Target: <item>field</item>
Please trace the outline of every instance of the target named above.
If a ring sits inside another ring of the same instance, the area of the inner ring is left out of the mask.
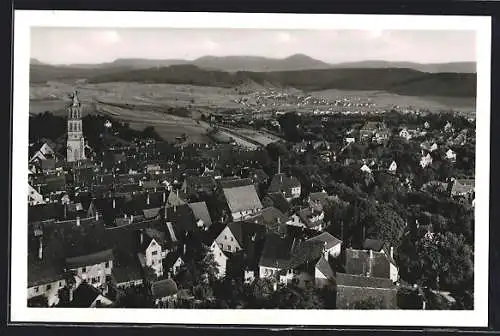
[[[381,108],[385,108],[393,106],[400,106],[402,107],[411,106],[415,108],[426,108],[432,111],[447,110],[452,109],[463,112],[475,112],[475,98],[467,97],[428,97],[406,96],[377,91],[356,91],[334,90],[327,90],[323,91],[315,91],[310,94],[316,97],[322,97],[330,99],[346,98],[355,101],[375,103],[376,107]]]
[[[116,119],[129,122],[132,128],[141,129],[147,126],[154,126],[158,133],[167,140],[173,140],[177,137],[186,134],[189,142],[206,142],[210,141],[206,134],[209,126],[199,120],[201,114],[228,109],[242,108],[242,105],[234,102],[243,97],[251,97],[253,93],[262,88],[246,88],[244,93],[240,89],[167,84],[115,83],[107,83],[93,84],[82,83],[77,85],[79,96],[84,106],[84,113],[97,113],[110,116]],[[433,97],[427,98],[408,96],[402,96],[388,93],[371,91],[355,91],[327,90],[323,91],[310,92],[313,96],[326,98],[332,100],[343,98],[348,98],[353,101],[369,101],[374,103],[380,108],[397,105],[402,106],[409,106],[434,110],[448,110],[452,108],[466,112],[475,111],[475,103],[473,98],[451,98]],[[48,111],[57,115],[66,115],[65,107],[69,101],[69,96],[76,86],[62,82],[49,82],[45,84],[33,84],[30,89],[30,113],[34,114]],[[265,144],[275,141],[272,137],[256,132],[245,131],[244,135],[260,143]],[[187,115],[178,115],[171,111],[177,108],[187,108]]]

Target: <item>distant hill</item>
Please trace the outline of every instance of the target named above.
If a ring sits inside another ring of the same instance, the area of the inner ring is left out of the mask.
[[[411,62],[402,62],[380,61],[362,61],[358,62],[348,62],[330,65],[333,68],[406,68],[429,73],[476,73],[476,62],[462,62],[440,63],[430,63],[426,64]]]
[[[192,61],[192,64],[204,69],[219,70],[230,72],[245,71],[258,72],[281,71],[303,70],[310,69],[327,69],[331,67],[331,65],[302,54],[297,54],[286,58],[278,59],[254,56],[229,56],[223,57],[205,56]]]
[[[228,87],[242,86],[249,82],[265,86],[271,85],[281,87],[288,87],[308,91],[333,89],[346,90],[375,90],[414,96],[446,96],[455,97],[459,96],[472,97],[476,95],[476,74],[448,73],[426,73],[410,69],[400,68],[363,68],[325,69],[289,71],[255,72],[244,71],[230,72],[203,69],[193,65],[175,65],[168,67],[151,69],[133,70],[103,74],[90,78],[89,81],[94,83],[111,82],[131,82],[154,83],[187,84],[205,86]]]

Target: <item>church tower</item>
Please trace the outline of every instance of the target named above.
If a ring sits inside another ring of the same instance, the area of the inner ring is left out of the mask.
[[[72,103],[68,110],[68,126],[67,130],[68,135],[67,142],[67,162],[76,162],[85,159],[85,144],[83,134],[81,108],[81,104],[79,100],[77,95],[77,91],[74,91],[72,98]]]

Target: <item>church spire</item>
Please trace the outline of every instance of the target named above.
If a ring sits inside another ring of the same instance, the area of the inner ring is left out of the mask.
[[[76,90],[74,90],[72,98],[72,105],[73,107],[77,107],[81,104],[80,103],[78,96],[78,91]]]

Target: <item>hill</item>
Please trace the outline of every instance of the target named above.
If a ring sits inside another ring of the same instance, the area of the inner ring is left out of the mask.
[[[399,68],[351,69],[333,69],[265,72],[256,72],[240,71],[233,73],[223,71],[202,69],[193,65],[176,65],[171,67],[137,70],[132,70],[99,75],[88,79],[91,83],[118,82],[162,83],[223,87],[234,87],[244,85],[250,82],[259,85],[267,86],[288,87],[306,91],[312,91],[333,89],[346,90],[373,90],[413,96],[442,96],[457,97],[461,96],[472,97],[476,95],[476,74],[448,73],[426,73],[410,69]]]
[[[223,57],[205,56],[192,61],[193,64],[201,68],[215,70],[220,70],[228,72],[246,71],[257,72],[282,71],[302,70],[311,69],[326,69],[331,67],[331,65],[302,54],[297,54],[281,59],[277,59],[255,56],[229,56]]]
[[[476,73],[476,62],[462,62],[440,63],[429,63],[427,64],[411,62],[392,62],[388,61],[376,60],[374,61],[348,62],[336,64],[332,64],[331,67],[339,69],[340,68],[404,68],[416,70],[421,72],[434,73]]]

